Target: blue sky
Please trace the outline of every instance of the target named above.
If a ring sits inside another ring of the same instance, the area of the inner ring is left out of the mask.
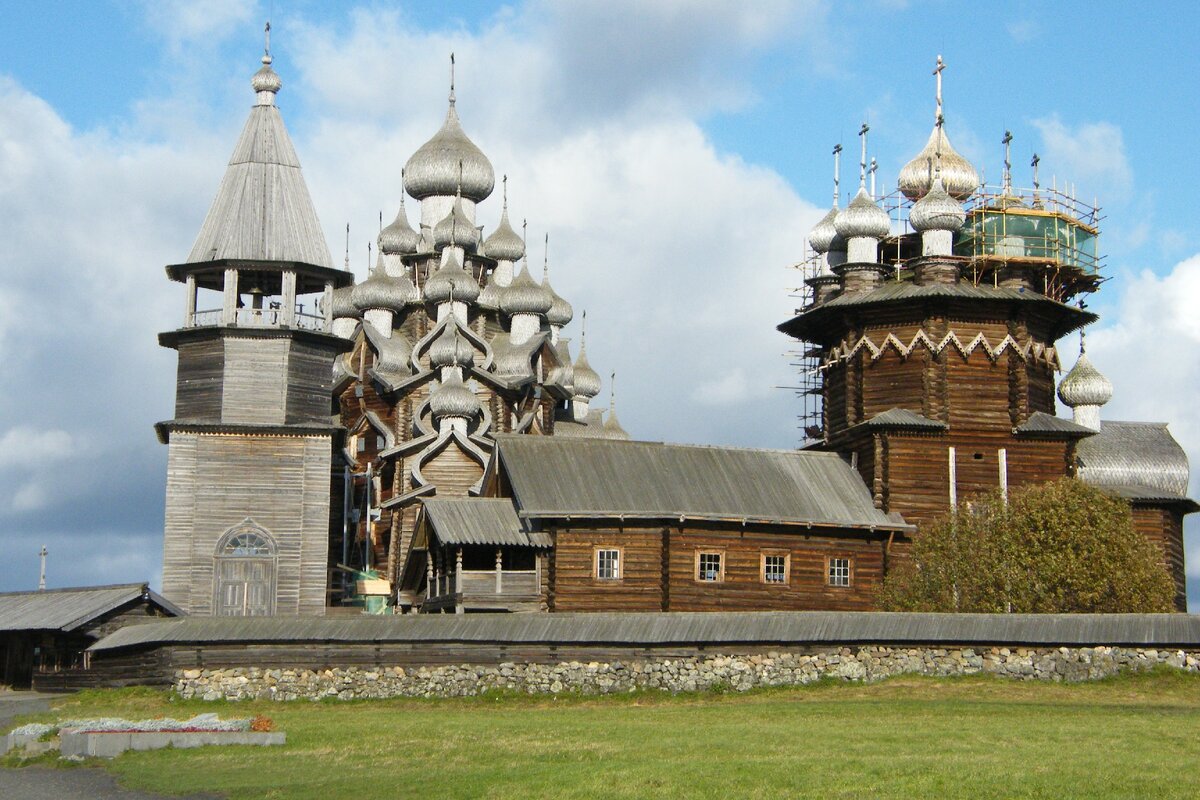
[[[1090,305],[1104,317],[1089,341],[1093,359],[1117,384],[1107,418],[1165,420],[1200,465],[1200,432],[1193,401],[1200,388],[1199,330],[1189,297],[1200,285],[1191,190],[1200,122],[1195,93],[1200,12],[1194,4],[870,2],[832,5],[804,0],[521,3],[133,2],[0,4],[0,211],[13,228],[0,265],[0,348],[14,378],[0,394],[0,540],[11,556],[0,567],[0,590],[32,586],[41,541],[51,548],[51,585],[157,577],[165,454],[149,427],[170,415],[175,354],[155,347],[154,333],[176,324],[183,296],[160,269],[186,256],[251,100],[247,82],[261,52],[261,21],[272,13],[272,51],[285,85],[279,99],[335,256],[341,257],[341,230],[351,222],[355,270],[363,273],[365,245],[380,210],[394,214],[401,166],[444,114],[446,53],[459,52],[459,108],[468,131],[510,181],[513,209],[529,217],[532,240],[551,232],[555,287],[589,315],[589,354],[600,372],[619,372],[621,421],[639,438],[782,447],[796,444],[785,357],[788,342],[772,330],[791,308],[789,263],[802,258],[804,237],[830,199],[830,146],[840,140],[850,153],[842,187],[854,188],[857,126],[867,119],[883,185],[922,147],[933,120],[933,58],[944,55],[947,126],[953,143],[993,182],[999,181],[1003,131],[1012,130],[1015,181],[1027,186],[1030,154],[1040,152],[1043,183],[1055,177],[1105,208],[1102,240],[1110,280]],[[1200,577],[1200,543],[1194,521],[1189,527],[1192,573]],[[498,202],[480,208],[484,222],[498,217]],[[625,343],[633,336],[649,344],[632,353]]]

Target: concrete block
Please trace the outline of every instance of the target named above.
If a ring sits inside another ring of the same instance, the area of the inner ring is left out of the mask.
[[[286,734],[280,731],[266,732],[235,732],[223,731],[201,732],[150,732],[112,733],[80,732],[65,730],[61,732],[61,752],[63,757],[87,757],[112,758],[128,750],[151,750],[169,747],[188,748],[212,745],[234,745],[265,746],[286,744]]]

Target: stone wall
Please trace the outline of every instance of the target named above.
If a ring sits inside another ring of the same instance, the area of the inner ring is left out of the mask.
[[[240,668],[179,670],[175,675],[174,689],[185,698],[241,700],[255,698],[286,700],[336,697],[340,699],[468,696],[498,689],[539,695],[566,692],[598,694],[650,689],[675,692],[723,689],[743,691],[758,687],[802,685],[826,678],[854,681],[872,681],[903,674],[948,676],[984,673],[1024,680],[1078,681],[1098,679],[1124,671],[1142,671],[1161,664],[1191,672],[1200,672],[1200,651],[1164,650],[1110,647],[1012,648],[914,648],[890,646],[863,646],[745,655],[710,655],[680,658],[651,658],[609,662],[513,663],[406,668],[397,666],[351,667],[321,670]]]

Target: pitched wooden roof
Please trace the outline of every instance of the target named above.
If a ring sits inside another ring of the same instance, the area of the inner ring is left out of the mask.
[[[1079,476],[1086,482],[1110,489],[1131,499],[1165,499],[1186,500],[1190,474],[1187,454],[1169,432],[1165,423],[1102,421],[1100,432],[1083,440],[1077,446]]]
[[[31,630],[48,630],[71,631],[131,601],[144,597],[172,615],[181,616],[185,613],[151,590],[145,582],[128,584],[35,591],[0,593],[0,631]]]
[[[443,544],[456,545],[506,545],[530,547],[551,547],[552,542],[548,534],[540,531],[528,532],[518,518],[511,501],[506,498],[464,498],[444,499],[430,498],[423,502],[426,518],[438,540]]]
[[[858,473],[836,453],[743,449],[633,441],[503,435],[496,437],[498,464],[509,480],[520,517],[614,517],[676,520],[680,518],[908,530],[910,526],[879,511]]]

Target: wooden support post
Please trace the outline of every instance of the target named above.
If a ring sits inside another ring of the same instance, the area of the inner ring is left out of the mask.
[[[951,509],[955,509],[957,505],[956,468],[956,456],[954,447],[948,447],[948,454],[949,484],[949,500]]]
[[[197,289],[195,275],[190,273],[186,279],[186,306],[184,327],[191,327],[195,325],[195,317],[197,297]]]
[[[495,566],[495,591],[498,595],[502,593],[502,547],[496,547]]]
[[[464,613],[461,593],[462,591],[462,563],[463,559],[461,546],[456,548],[455,583],[456,606],[455,613],[460,614]]]
[[[1008,493],[1008,482],[1007,451],[1005,448],[998,449],[999,479],[999,483],[1003,500],[1007,503]]]
[[[333,313],[333,303],[332,299],[333,289],[333,283],[327,280],[321,302],[321,306],[324,318],[324,331],[328,332],[332,329]]]
[[[238,286],[238,271],[233,268],[227,268],[224,273],[223,292],[223,308],[221,324],[227,326],[236,324],[237,320]]]
[[[427,560],[426,568],[427,586],[427,599],[432,598],[434,591],[434,583],[435,579],[434,574],[433,557],[433,552],[431,548],[427,548],[426,552]]]
[[[282,305],[278,322],[279,326],[289,328],[294,326],[296,310],[297,284],[297,277],[295,271],[287,270],[282,273]]]

